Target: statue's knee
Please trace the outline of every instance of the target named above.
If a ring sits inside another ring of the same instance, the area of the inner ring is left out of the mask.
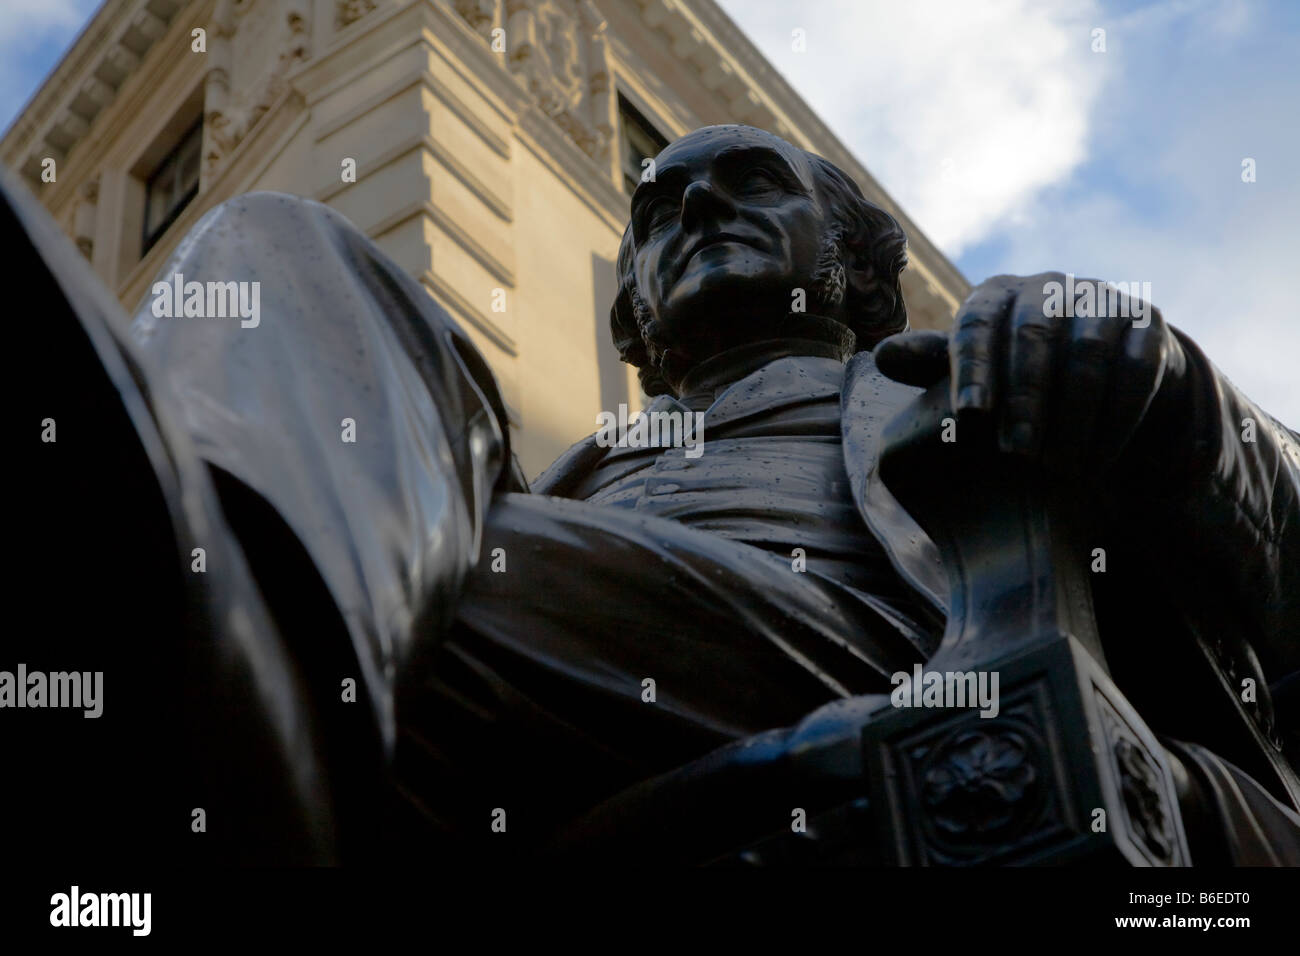
[[[177,246],[176,257],[194,268],[221,268],[244,264],[264,272],[280,266],[294,266],[309,262],[317,273],[330,269],[329,259],[339,257],[339,249],[364,235],[342,215],[317,201],[286,193],[259,191],[232,197],[209,210]]]

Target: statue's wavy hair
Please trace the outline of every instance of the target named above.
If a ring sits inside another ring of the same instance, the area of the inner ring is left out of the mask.
[[[906,308],[901,289],[901,274],[907,263],[907,236],[891,214],[866,199],[857,184],[836,166],[816,154],[808,153],[817,192],[832,211],[831,222],[815,271],[811,310],[836,305],[847,295],[848,325],[855,334],[858,351],[873,348],[881,339],[908,328]],[[643,391],[651,396],[671,391],[650,358],[641,330],[650,317],[648,306],[638,293],[634,271],[635,243],[630,222],[621,241],[616,264],[618,291],[609,315],[613,342],[622,360],[637,368]],[[866,281],[855,284],[846,281],[845,258]]]

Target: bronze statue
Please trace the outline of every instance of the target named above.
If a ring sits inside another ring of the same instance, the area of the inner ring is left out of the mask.
[[[698,130],[667,147],[633,197],[610,328],[662,422],[701,422],[694,443],[582,440],[529,486],[511,459],[504,409],[485,362],[432,299],[338,214],[315,202],[262,192],[214,208],[180,245],[159,279],[260,283],[260,321],[165,317],[146,300],[125,335],[109,299],[31,201],[6,187],[6,225],[58,306],[48,323],[93,346],[51,368],[52,381],[79,381],[130,454],[115,453],[141,527],[122,560],[152,570],[159,597],[141,628],[165,654],[137,651],[140,675],[186,675],[169,714],[192,762],[178,794],[159,782],[172,816],[203,806],[214,836],[196,851],[184,824],[142,821],[166,851],[225,860],[338,861],[456,851],[494,859],[630,855],[673,861],[912,863],[1066,862],[1108,851],[1144,863],[1300,863],[1300,441],[1245,398],[1149,304],[1055,309],[1064,275],[991,278],[960,307],[952,334],[909,332],[899,281],[907,245],[898,224],[832,165],[758,129],[726,125]],[[921,687],[927,666],[968,673],[985,709],[930,707]],[[99,462],[88,449],[41,472],[40,487],[61,500],[91,493],[67,471]],[[206,571],[193,573],[193,549],[205,549]]]

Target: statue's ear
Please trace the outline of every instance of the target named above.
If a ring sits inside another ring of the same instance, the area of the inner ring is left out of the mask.
[[[890,243],[891,250],[883,256],[876,238],[865,230],[842,241],[846,284],[845,316],[857,336],[859,349],[869,349],[885,337],[908,329],[906,306],[902,297],[900,274],[906,263],[906,245],[900,234],[898,243]]]
[[[610,325],[612,341],[622,360],[638,366],[644,355],[644,345],[635,318],[628,287],[621,284],[616,298],[610,310]]]
[[[842,260],[845,272],[846,288],[845,304],[846,310],[859,308],[861,303],[870,301],[878,295],[879,283],[869,247],[864,243],[854,242],[848,239],[841,239]]]
[[[613,343],[622,361],[637,368],[642,390],[650,397],[660,394],[671,394],[671,389],[652,365],[637,322],[630,285],[622,284],[610,311],[610,324]]]

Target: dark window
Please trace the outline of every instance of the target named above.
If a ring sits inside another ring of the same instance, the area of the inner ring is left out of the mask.
[[[142,252],[146,254],[198,192],[202,131],[201,119],[185,135],[178,144],[161,162],[147,183]]]
[[[626,192],[630,195],[639,183],[644,170],[642,163],[646,158],[654,158],[669,142],[623,95],[619,94],[619,104],[622,158]]]

